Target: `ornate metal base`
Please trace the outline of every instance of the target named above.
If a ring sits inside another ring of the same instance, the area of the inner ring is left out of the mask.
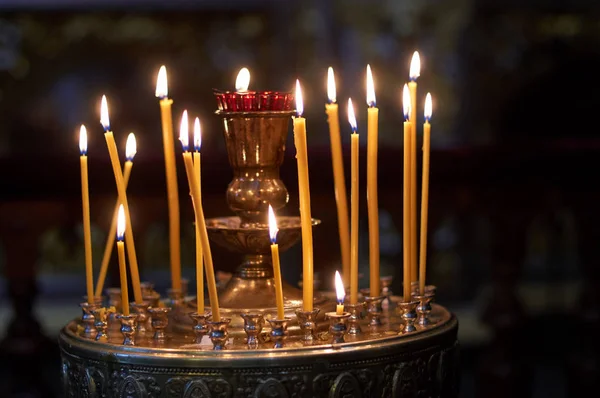
[[[436,320],[435,325],[413,333],[398,335],[401,326],[399,315],[383,312],[383,324],[375,334],[366,332],[358,336],[347,336],[345,343],[332,345],[329,340],[309,346],[305,345],[300,334],[288,336],[284,348],[273,349],[273,343],[269,341],[260,344],[258,349],[249,350],[244,337],[230,338],[225,351],[214,351],[211,343],[196,344],[192,327],[188,333],[169,332],[170,339],[165,345],[157,346],[150,337],[138,338],[135,346],[123,346],[121,333],[109,333],[108,342],[99,342],[77,335],[78,320],[73,321],[62,330],[59,339],[63,361],[65,397],[223,397],[385,397],[457,397],[459,376],[457,331],[458,325],[456,318],[441,306],[433,303],[431,316]]]

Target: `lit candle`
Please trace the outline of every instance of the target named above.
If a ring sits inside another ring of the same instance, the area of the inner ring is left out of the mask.
[[[270,204],[268,208],[269,229],[271,244],[272,263],[273,267],[277,309],[277,319],[285,319],[284,309],[284,305],[282,285],[282,280],[280,266],[280,262],[278,245],[276,241],[278,230],[275,214]]]
[[[94,301],[93,278],[92,255],[91,233],[90,218],[89,192],[88,175],[87,144],[87,132],[85,126],[81,124],[79,140],[80,156],[80,168],[81,178],[82,200],[83,220],[84,242],[85,259],[86,281],[86,288],[88,303],[92,304]]]
[[[192,156],[189,152],[189,135],[187,111],[184,111],[182,117],[180,128],[180,139],[183,149],[183,156],[187,179],[193,204],[195,216],[195,222],[199,229],[200,236],[204,261],[204,267],[207,283],[213,321],[220,322],[220,313],[214,268],[202,205],[196,194],[198,191],[197,185],[198,181],[195,175],[194,166]]]
[[[349,232],[348,209],[346,188],[339,121],[338,105],[336,102],[336,88],[333,69],[330,66],[328,70],[327,90],[329,102],[326,106],[326,111],[328,118],[334,179],[334,189],[337,208],[338,228],[340,244],[342,267],[342,274],[345,287],[349,286],[350,270],[350,245]]]
[[[173,127],[171,106],[173,102],[168,96],[168,89],[166,68],[163,64],[160,69],[158,75],[155,95],[160,99],[164,154],[165,158],[165,165],[168,199],[169,221],[169,237],[171,276],[173,289],[181,290],[181,270],[180,247],[180,219],[176,167],[174,149]]]
[[[427,235],[429,183],[430,155],[430,136],[431,128],[430,121],[432,114],[432,101],[431,94],[427,93],[425,102],[424,113],[425,121],[423,127],[423,158],[422,181],[421,215],[420,246],[419,288],[421,296],[425,293],[427,246]]]
[[[125,256],[124,241],[123,241],[126,228],[126,218],[123,204],[118,207],[117,239],[117,249],[120,274],[121,294],[121,299],[123,315],[128,316],[129,314],[129,302],[128,291],[127,274]]]
[[[107,238],[101,266],[95,290],[95,297],[101,297],[107,273],[108,267],[112,253],[113,246],[113,240],[116,233],[118,211],[120,202],[117,198]],[[126,161],[124,165],[124,173],[123,178],[126,190],[127,188],[133,164],[133,159],[137,151],[136,139],[134,134],[130,133],[127,139],[126,146]]]
[[[356,304],[358,299],[358,254],[359,232],[359,151],[359,135],[357,132],[357,125],[354,111],[351,99],[348,99],[348,119],[352,129],[351,140],[351,232],[351,257],[350,280],[350,304]]]
[[[303,109],[303,103],[302,94],[299,81],[297,79],[295,98],[297,116],[293,118],[294,132],[294,140],[297,154],[296,154],[298,173],[300,212],[302,232],[303,272],[303,311],[313,311],[313,256],[312,227],[308,165],[306,134],[306,120],[302,117]]]
[[[203,260],[201,236],[198,223],[195,223],[196,262],[197,306],[197,312],[202,315],[205,311],[204,292]],[[193,137],[195,150],[193,155],[194,165],[194,175],[197,181],[197,186],[196,195],[200,204],[202,203],[201,194],[201,158],[200,154],[201,144],[201,130],[199,118],[196,117],[194,123],[194,128]]]
[[[335,276],[335,285],[337,300],[338,303],[336,307],[336,314],[339,315],[343,315],[344,311],[344,306],[345,290],[344,285],[342,281],[342,279],[338,271],[336,269]]]
[[[237,75],[235,85],[237,93],[238,92],[242,93],[248,91],[248,89],[250,81],[250,74],[249,70],[245,67],[244,67],[242,68],[241,68]]]
[[[404,157],[403,180],[403,298],[405,302],[410,301],[411,295],[411,280],[410,253],[410,163],[410,137],[411,133],[410,110],[410,94],[408,86],[405,83],[403,91],[403,108],[405,121],[404,124]]]
[[[125,240],[127,244],[127,253],[128,255],[135,301],[136,303],[141,304],[143,300],[141,289],[136,251],[135,250],[133,230],[131,222],[130,214],[121,165],[119,161],[119,157],[113,133],[110,129],[110,124],[106,97],[102,95],[101,108],[101,123],[105,131],[105,138],[110,157],[118,193],[119,201],[124,207],[125,221],[128,226],[125,230]]]
[[[368,125],[367,138],[368,136],[367,148],[367,194],[369,237],[370,279],[370,295],[374,297],[379,296],[380,292],[380,266],[379,233],[378,204],[378,129],[378,114],[379,110],[376,106],[376,100],[373,80],[370,65],[367,65],[367,84]]]
[[[420,60],[419,53],[415,51],[411,61],[409,74],[410,80],[408,84],[410,92],[410,119],[411,124],[410,159],[410,250],[411,280],[415,281],[417,277],[417,207],[416,203],[417,199],[416,176],[417,152],[416,154],[417,140],[416,130],[417,122],[417,79],[420,75]]]

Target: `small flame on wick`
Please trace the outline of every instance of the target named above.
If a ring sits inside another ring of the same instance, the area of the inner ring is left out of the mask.
[[[136,139],[134,133],[130,133],[128,136],[126,143],[126,160],[129,161],[133,161],[134,158],[137,152],[137,146]]]
[[[426,121],[429,122],[432,116],[432,98],[430,93],[427,93],[425,101],[424,112],[424,116]]]
[[[304,108],[303,103],[303,99],[302,92],[299,80],[297,78],[296,85],[295,96],[296,110],[298,117],[301,117],[303,113]]]
[[[271,205],[269,205],[268,209],[269,229],[270,239],[272,244],[275,244],[278,231],[279,231],[277,224],[277,222],[273,209]]]
[[[88,143],[87,142],[87,131],[85,126],[81,125],[80,129],[79,140],[79,145],[80,153],[82,156],[87,154]]]
[[[366,81],[367,95],[366,99],[368,107],[375,107],[376,105],[376,101],[373,78],[370,65],[367,65],[367,73],[366,71],[367,76]]]
[[[420,71],[421,67],[420,58],[418,51],[415,51],[411,60],[409,72],[409,76],[411,81],[416,81],[417,79],[420,75]]]
[[[336,101],[336,86],[334,72],[332,67],[328,67],[327,88],[327,92],[330,103],[335,103]]]
[[[166,66],[162,65],[159,70],[157,78],[157,82],[156,87],[155,96],[161,99],[168,98],[168,84]]]
[[[345,294],[345,290],[343,282],[341,277],[339,271],[336,270],[335,275],[335,285],[337,300],[340,305],[344,302]]]
[[[198,117],[196,117],[194,121],[194,126],[193,135],[194,145],[195,151],[199,152],[201,148],[202,141],[201,134],[201,127],[200,122]]]
[[[100,122],[102,125],[105,131],[109,131],[110,129],[110,125],[108,109],[107,100],[105,95],[103,95],[101,101],[101,115]]]
[[[122,203],[119,207],[118,211],[117,228],[117,240],[119,241],[123,241],[125,230],[126,225],[124,209]]]
[[[180,126],[180,134],[179,138],[182,145],[184,151],[187,152],[189,147],[189,133],[188,118],[188,114],[187,110],[184,110],[182,116]]]
[[[410,92],[407,84],[405,84],[403,90],[403,107],[404,117],[406,121],[409,121],[410,114],[411,108]]]
[[[249,90],[248,89],[250,81],[250,74],[249,70],[245,67],[243,67],[239,72],[236,79],[235,85],[236,91],[240,92],[244,92]]]
[[[351,98],[349,98],[348,101],[348,120],[351,126],[353,134],[357,132],[357,124],[355,114],[353,107]]]

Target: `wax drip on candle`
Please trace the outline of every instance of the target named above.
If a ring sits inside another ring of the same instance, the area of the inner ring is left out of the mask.
[[[101,115],[100,122],[102,125],[105,131],[109,131],[110,129],[110,125],[108,109],[107,100],[105,95],[103,95],[101,101]]]
[[[303,107],[303,99],[302,92],[299,80],[297,78],[296,84],[295,99],[297,116],[300,117],[302,116],[304,108]]]
[[[420,64],[420,57],[418,51],[415,51],[411,60],[409,72],[409,75],[410,81],[416,81],[420,74],[421,65]]]
[[[239,72],[236,79],[235,85],[236,91],[240,92],[244,92],[248,91],[248,89],[250,81],[250,74],[249,70],[245,67],[243,67]]]
[[[201,135],[201,127],[200,122],[198,117],[196,117],[194,121],[193,139],[194,143],[194,148],[196,152],[200,152],[202,142]]]
[[[430,121],[432,114],[432,98],[430,93],[427,93],[425,102],[424,111],[424,117],[426,122],[430,122]]]
[[[403,109],[405,121],[409,121],[411,108],[410,92],[407,84],[405,84],[403,90]]]
[[[162,65],[159,70],[157,78],[156,90],[154,95],[160,99],[164,99],[168,97],[168,84],[166,66]]]
[[[376,101],[373,78],[370,65],[367,65],[366,76],[367,74],[366,82],[367,92],[367,96],[366,100],[369,107],[375,107],[376,105]]]
[[[329,66],[328,70],[327,85],[327,91],[329,103],[336,103],[336,86],[333,68]]]
[[[189,148],[189,135],[188,118],[188,114],[187,110],[183,110],[180,126],[180,132],[179,139],[182,145],[183,151],[187,152]]]
[[[80,154],[84,157],[87,153],[88,146],[87,139],[87,131],[85,126],[81,125],[80,129],[79,142]]]
[[[128,161],[132,161],[135,156],[137,152],[137,146],[136,139],[134,133],[130,133],[128,136],[126,143],[126,160]]]
[[[357,124],[355,114],[353,107],[351,98],[349,98],[348,101],[348,119],[352,129],[352,133],[355,134],[357,133]]]

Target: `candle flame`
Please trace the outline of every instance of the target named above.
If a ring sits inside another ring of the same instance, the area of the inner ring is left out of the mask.
[[[432,114],[432,98],[430,93],[427,93],[425,101],[424,112],[424,116],[426,121],[429,122],[431,118]]]
[[[128,161],[132,161],[135,156],[137,152],[137,146],[136,139],[134,133],[130,133],[128,136],[126,143],[126,160]]]
[[[328,70],[327,85],[327,92],[330,103],[335,103],[336,101],[336,86],[333,68],[329,66]]]
[[[126,224],[125,217],[124,208],[122,204],[121,203],[118,210],[117,225],[117,240],[122,241],[124,237]]]
[[[374,85],[371,69],[370,65],[367,65],[367,76],[366,81],[367,95],[366,99],[368,107],[375,107],[376,105],[376,101]]]
[[[201,127],[200,122],[198,117],[196,117],[194,121],[194,123],[193,138],[195,151],[199,152],[201,148],[202,139],[201,136]]]
[[[182,116],[180,126],[180,134],[179,138],[182,145],[184,151],[188,152],[189,142],[189,133],[188,118],[188,114],[187,110],[184,110]]]
[[[85,126],[81,124],[79,138],[79,142],[80,154],[82,155],[86,155],[88,146],[87,139],[87,131]]]
[[[244,67],[239,71],[239,72],[236,79],[235,85],[236,91],[240,92],[244,92],[248,90],[249,85],[250,81],[250,73],[248,69]]]
[[[409,121],[409,119],[411,108],[410,92],[407,84],[405,84],[403,90],[403,108],[404,116],[406,121]]]
[[[418,51],[415,51],[411,60],[409,74],[411,81],[416,81],[416,80],[420,75],[421,64],[420,63],[420,57]]]
[[[269,205],[268,209],[269,229],[270,239],[272,244],[275,244],[278,231],[279,231],[277,224],[277,222],[273,209],[271,205]]]
[[[343,282],[341,277],[339,271],[336,270],[335,275],[335,285],[337,300],[340,305],[344,302],[345,294],[345,290]]]
[[[298,117],[301,117],[304,111],[303,100],[302,92],[299,80],[297,78],[296,85],[295,96],[296,110]]]
[[[101,101],[101,115],[100,122],[102,125],[105,131],[109,131],[110,129],[110,125],[108,109],[107,100],[105,95],[103,95]]]
[[[349,98],[348,101],[348,120],[351,126],[353,135],[355,132],[356,134],[357,128],[357,124],[355,114],[353,107],[351,98]]]
[[[167,98],[168,94],[168,84],[166,66],[162,65],[159,70],[157,78],[157,82],[156,87],[155,96],[161,99]]]

